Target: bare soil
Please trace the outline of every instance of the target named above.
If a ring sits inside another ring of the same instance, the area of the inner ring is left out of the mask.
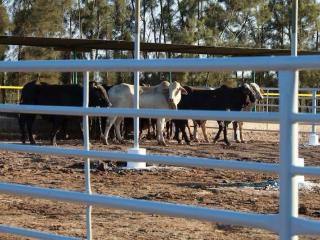
[[[146,170],[126,170],[121,167],[122,163],[113,163],[105,161],[104,168],[101,161],[93,160],[91,180],[93,192],[140,199],[189,204],[213,208],[262,213],[278,213],[279,193],[278,189],[270,187],[261,188],[249,187],[239,187],[241,183],[257,183],[269,180],[275,180],[279,177],[273,174],[238,170],[208,169],[159,166]],[[263,230],[244,227],[227,225],[222,223],[211,223],[194,220],[169,217],[93,207],[93,233],[94,239],[236,239],[240,240],[249,239],[278,239],[277,235]],[[76,204],[38,199],[29,197],[12,196],[0,194],[0,224],[5,224],[78,237],[85,238],[85,206]],[[26,153],[20,153],[1,151],[0,156],[0,181],[79,191],[84,191],[83,160],[75,157],[63,157]],[[173,140],[169,141],[168,147],[158,146],[154,140],[143,140],[141,146],[147,149],[148,153],[171,155],[194,156],[219,159],[229,159],[242,161],[249,160],[260,162],[279,163],[279,141],[277,133],[255,132],[246,132],[247,143],[234,143],[228,148],[222,141],[216,144],[208,143],[195,143],[191,146],[179,145]],[[303,188],[299,190],[299,196],[300,212],[302,216],[320,220],[320,187],[311,188]],[[307,136],[300,135],[299,156],[305,159],[305,166],[320,166],[320,147],[310,147],[304,145]],[[127,141],[123,146],[115,143],[109,146],[105,146],[96,141],[92,141],[92,149],[125,151],[132,146],[132,141]],[[59,146],[82,148],[80,140],[58,141]],[[13,235],[0,233],[0,239],[31,239]],[[306,181],[314,183],[320,183],[320,179],[306,176]],[[301,236],[301,239],[320,239],[320,236]],[[47,140],[40,143],[48,144]]]

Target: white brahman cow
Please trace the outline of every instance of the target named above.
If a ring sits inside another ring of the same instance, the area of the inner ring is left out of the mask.
[[[159,85],[147,87],[148,86],[141,86],[139,91],[140,95],[140,100],[139,104],[140,108],[161,109],[177,109],[177,106],[181,99],[181,94],[187,94],[187,92],[179,83],[175,81],[170,84],[168,81],[162,81]],[[108,96],[111,103],[112,103],[112,107],[125,108],[132,108],[134,105],[134,85],[133,85],[123,83],[118,85],[113,86],[108,92]],[[110,117],[107,121],[104,134],[104,143],[108,145],[108,139],[109,131],[113,124],[115,125],[117,139],[121,142],[123,141],[120,132],[120,125],[123,117]],[[165,118],[157,118],[157,137],[158,143],[162,145],[166,145],[163,135],[163,131],[165,124]]]

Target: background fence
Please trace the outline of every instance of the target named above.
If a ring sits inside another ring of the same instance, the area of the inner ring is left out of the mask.
[[[320,90],[319,88],[299,88],[299,93],[298,97],[299,103],[299,112],[312,112],[319,109],[319,100],[320,94],[317,94]],[[254,110],[260,112],[279,112],[279,88],[265,87],[267,88],[262,88],[264,91],[264,99],[255,104]],[[1,103],[19,103],[20,99],[21,89],[22,91],[23,86],[0,86],[0,95]]]
[[[19,103],[20,99],[21,89],[22,91],[22,86],[0,86],[0,99],[1,103],[5,104],[6,103]]]
[[[140,109],[118,109],[88,108],[88,72],[84,73],[84,98],[83,107],[44,106],[0,104],[0,112],[9,112],[69,115],[76,116],[83,116],[84,128],[84,149],[75,149],[2,143],[0,143],[1,150],[49,154],[64,156],[75,156],[85,158],[86,192],[69,191],[5,183],[0,183],[0,192],[4,193],[31,196],[40,198],[74,202],[88,205],[87,212],[87,238],[91,239],[91,206],[98,206],[180,217],[248,226],[266,229],[279,234],[281,239],[293,239],[294,235],[305,234],[320,234],[320,225],[319,221],[298,217],[298,184],[296,176],[301,175],[309,175],[320,176],[320,167],[299,167],[297,163],[298,159],[298,135],[297,122],[320,122],[319,114],[298,113],[298,69],[320,69],[320,56],[301,56],[299,57],[274,57],[191,59],[141,60],[106,60],[88,61],[80,60],[0,62],[0,71],[25,72],[56,71],[127,71],[176,71],[180,72],[189,71],[197,72],[206,71],[262,70],[270,70],[279,71],[280,105],[280,112],[236,112],[214,111],[187,111]],[[132,199],[92,193],[90,186],[90,166],[89,162],[91,158],[136,162],[145,161],[152,164],[163,164],[194,167],[237,169],[277,173],[280,177],[280,205],[278,214],[262,214],[232,211],[186,205]],[[164,116],[172,119],[194,118],[198,119],[254,121],[280,122],[280,164],[260,163],[249,161],[226,160],[189,157],[154,155],[146,155],[109,151],[95,151],[89,149],[88,128],[88,116],[114,116],[155,118]],[[45,239],[67,239],[67,237],[28,229],[22,229],[5,225],[0,225],[0,231]]]
[[[319,100],[320,94],[317,94],[320,90],[319,88],[299,88],[298,102],[299,112],[306,113],[312,113],[316,114],[320,108],[319,104]],[[255,104],[253,111],[262,112],[279,112],[279,88],[267,88],[262,88],[264,91],[264,99]],[[19,103],[22,86],[0,86],[0,95],[1,103]],[[249,131],[279,131],[279,124],[271,124],[267,122],[262,125],[262,123],[257,124],[249,123],[245,124],[243,129]],[[301,132],[311,132],[316,133],[318,123],[302,123],[298,130]],[[20,134],[16,126],[17,125],[14,119],[12,125],[8,127],[9,124],[6,118],[5,128],[10,130],[10,134],[15,135]],[[215,121],[207,123],[207,128],[212,128],[217,129],[218,127]],[[2,120],[0,117],[0,124]],[[47,123],[42,123],[45,125]]]

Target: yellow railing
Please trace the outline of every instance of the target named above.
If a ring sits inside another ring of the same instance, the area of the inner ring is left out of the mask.
[[[300,97],[311,97],[314,95],[305,93],[301,93],[297,95]],[[277,93],[265,93],[262,95],[267,96],[278,96],[281,94]],[[320,94],[315,95],[318,97],[320,96]]]
[[[23,87],[21,86],[0,86],[0,90],[8,91],[10,93],[7,93],[3,103],[19,103],[20,99],[20,91],[21,91]]]
[[[24,87],[20,86],[0,86],[0,89],[4,89],[15,90],[20,90]]]
[[[16,90],[20,90],[24,87],[22,86],[0,86],[0,89]],[[262,95],[267,96],[278,96],[281,94],[277,93],[271,92],[273,93],[265,93]],[[301,93],[297,96],[302,97],[312,97],[312,94],[305,93]],[[318,97],[320,97],[320,94],[315,95]]]

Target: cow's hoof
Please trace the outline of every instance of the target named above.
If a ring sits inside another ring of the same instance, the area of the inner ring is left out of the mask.
[[[102,141],[104,145],[109,145],[108,141],[104,138],[103,137]]]
[[[240,140],[236,140],[236,143],[241,143],[241,141]]]
[[[186,141],[187,145],[191,146],[191,142],[187,142]]]
[[[217,142],[217,140],[213,140],[213,144],[216,144]]]
[[[226,142],[226,145],[229,147],[233,145],[229,142]]]
[[[168,145],[164,142],[162,141],[161,140],[158,144],[162,146],[166,146]]]

